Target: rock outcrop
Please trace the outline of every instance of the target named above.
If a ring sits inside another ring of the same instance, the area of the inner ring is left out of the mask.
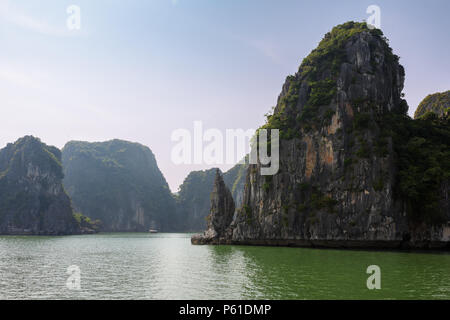
[[[226,242],[231,236],[231,229],[230,225],[232,221],[235,210],[235,204],[231,193],[224,182],[220,170],[217,169],[212,193],[211,194],[211,205],[210,214],[207,218],[207,230],[201,235],[194,235],[191,240],[193,244],[205,244],[209,243],[214,244],[219,244],[225,241]]]
[[[64,186],[71,197],[75,211],[80,212],[92,220],[101,219],[101,231],[120,232],[147,232],[150,228],[162,231],[171,231],[178,230],[175,206],[175,202],[167,183],[157,165],[155,157],[149,148],[140,144],[119,140],[92,143],[72,141],[66,144],[62,151],[62,156],[65,175]]]
[[[62,235],[80,233],[80,228],[73,214],[70,199],[64,190],[62,182],[63,176],[63,170],[61,164],[61,152],[56,148],[45,144],[35,137],[26,136],[13,143],[8,144],[5,148],[0,150],[0,234]]]
[[[414,116],[415,120],[424,116],[428,113],[435,113],[438,117],[442,118],[445,116],[450,116],[450,90],[444,92],[431,94],[424,98],[418,106],[415,112]]]
[[[364,23],[349,22],[334,28],[304,60],[295,75],[287,77],[273,114],[262,128],[280,130],[280,168],[277,174],[270,176],[261,176],[261,164],[250,165],[247,172],[242,206],[237,209],[234,221],[221,227],[231,229],[219,243],[343,247],[403,248],[407,247],[436,248],[449,247],[450,234],[448,202],[449,152],[449,146],[445,139],[448,124],[439,124],[444,130],[434,130],[432,136],[422,136],[421,125],[433,127],[433,123],[412,123],[406,114],[408,107],[402,97],[404,70],[379,29],[370,30]],[[428,160],[420,159],[425,169],[418,174],[411,164],[411,151],[422,142],[440,160],[433,162],[433,156],[423,156]],[[427,187],[440,194],[438,199],[427,191]],[[214,214],[228,216],[228,212],[218,211]],[[203,237],[202,243],[208,243],[208,237]]]
[[[203,230],[207,227],[206,217],[210,214],[210,195],[213,188],[216,175],[217,168],[207,170],[190,172],[179,188],[179,192],[175,196],[177,204],[177,216],[179,220],[180,231],[187,232],[197,232]],[[246,169],[249,167],[247,162],[242,164],[237,164],[229,170],[223,174],[223,179],[226,185],[231,192],[237,208],[242,203]]]

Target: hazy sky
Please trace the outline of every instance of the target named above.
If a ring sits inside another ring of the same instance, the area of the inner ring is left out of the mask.
[[[295,72],[301,61],[333,26],[350,20],[361,21],[367,18],[366,8],[373,3],[381,7],[381,27],[406,70],[405,94],[412,114],[418,104],[427,94],[450,89],[449,29],[450,1],[359,1],[171,0],[150,1],[138,0],[32,0],[0,0],[0,95],[1,125],[0,148],[26,134],[35,135],[47,143],[62,148],[68,140],[102,141],[116,138],[139,142],[150,147],[155,154],[160,168],[174,192],[191,170],[212,167],[205,165],[174,165],[171,160],[171,133],[178,128],[193,130],[193,122],[201,119],[205,128],[231,129],[236,128],[256,128],[264,123],[264,115],[275,103],[286,76]],[[72,4],[81,8],[81,30],[69,31],[66,26],[67,8]]]

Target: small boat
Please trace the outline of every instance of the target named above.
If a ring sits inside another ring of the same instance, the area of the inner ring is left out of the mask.
[[[152,233],[158,233],[158,230],[152,229],[151,229],[147,232]]]

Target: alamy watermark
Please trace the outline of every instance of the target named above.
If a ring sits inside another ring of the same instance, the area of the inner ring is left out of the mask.
[[[244,158],[246,154],[249,154],[248,161],[251,164],[261,163],[261,175],[273,175],[277,173],[279,169],[279,129],[260,129],[256,131],[253,129],[226,129],[224,134],[221,130],[214,128],[204,130],[202,121],[194,121],[193,134],[187,129],[177,129],[172,132],[171,138],[172,142],[176,142],[171,151],[171,159],[174,164],[205,164],[209,165],[218,164],[234,164]]]
[[[69,276],[66,281],[66,287],[70,290],[81,290],[81,270],[79,266],[75,265],[72,265],[67,268],[67,272],[65,273],[69,274]]]
[[[380,289],[381,289],[381,270],[379,266],[377,265],[371,265],[367,267],[366,272],[368,274],[370,274],[366,282],[366,285],[369,290]]]
[[[67,27],[70,31],[79,30],[81,29],[81,10],[79,6],[75,5],[71,5],[67,7],[66,11],[69,16],[67,17],[66,24]]]
[[[381,29],[381,10],[379,6],[377,5],[371,5],[367,7],[366,12],[366,13],[371,15],[366,20],[367,25],[369,29],[375,29],[373,28]]]

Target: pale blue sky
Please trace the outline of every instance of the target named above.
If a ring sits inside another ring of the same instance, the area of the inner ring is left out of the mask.
[[[450,2],[446,0],[413,1],[362,1],[168,0],[149,1],[139,0],[68,0],[15,1],[0,0],[0,95],[1,125],[0,148],[26,134],[33,134],[47,143],[62,147],[69,140],[101,141],[116,138],[139,142],[151,147],[160,167],[174,192],[190,171],[211,166],[191,165],[177,166],[169,160],[173,144],[170,139],[171,132],[178,128],[192,129],[194,120],[202,120],[206,128],[256,128],[264,122],[264,115],[275,103],[286,76],[295,72],[301,61],[333,26],[349,20],[361,21],[367,18],[366,9],[371,3],[381,7],[381,27],[406,70],[405,91],[412,115],[418,103],[428,94],[450,89],[449,29]],[[66,8],[73,4],[81,7],[81,31],[71,31],[66,28]]]

